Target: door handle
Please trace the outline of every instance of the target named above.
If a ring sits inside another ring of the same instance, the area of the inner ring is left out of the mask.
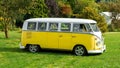
[[[72,36],[72,38],[75,38],[77,36]]]
[[[64,37],[61,35],[59,35],[59,37]]]

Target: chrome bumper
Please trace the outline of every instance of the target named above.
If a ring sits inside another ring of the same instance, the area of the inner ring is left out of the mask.
[[[25,46],[22,46],[21,43],[19,45],[20,49],[25,49]]]
[[[106,45],[102,45],[104,46],[100,49],[102,50],[90,50],[89,49],[88,54],[93,53],[103,53],[106,49]]]

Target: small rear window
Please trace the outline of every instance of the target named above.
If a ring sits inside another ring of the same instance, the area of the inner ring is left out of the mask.
[[[28,30],[36,30],[36,22],[28,22],[27,29]]]

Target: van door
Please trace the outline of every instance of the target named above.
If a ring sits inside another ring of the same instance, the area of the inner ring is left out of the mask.
[[[67,50],[71,49],[71,33],[59,33],[59,49],[69,49]]]
[[[71,24],[69,23],[61,23],[61,30],[60,28],[61,33],[59,33],[59,49],[66,49],[70,50],[72,48],[71,43],[71,31],[70,33]]]
[[[74,23],[73,26],[72,41],[74,41],[72,43],[73,45],[80,44],[84,45],[88,44],[89,41],[87,41],[88,38],[86,34],[87,34],[88,30],[86,28],[85,24],[80,23],[82,24],[76,23]]]
[[[54,49],[58,48],[58,23],[49,23],[49,29],[48,27],[49,32],[47,34],[47,44],[46,48],[54,48],[52,49],[56,48]]]
[[[46,32],[46,29],[47,29],[47,23],[46,22],[38,22],[38,27],[37,30],[38,30],[36,35],[35,35],[36,36],[36,39],[39,39],[37,40],[40,46],[41,46],[41,48],[45,48],[47,44],[47,32]],[[39,41],[38,40],[39,40]]]

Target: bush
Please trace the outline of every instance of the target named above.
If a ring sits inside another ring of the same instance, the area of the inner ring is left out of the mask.
[[[81,16],[83,18],[92,19],[96,21],[97,21],[98,26],[102,32],[106,32],[107,30],[107,23],[105,21],[104,17],[99,14],[96,10],[97,9],[94,9],[90,7],[87,7],[83,9]]]

